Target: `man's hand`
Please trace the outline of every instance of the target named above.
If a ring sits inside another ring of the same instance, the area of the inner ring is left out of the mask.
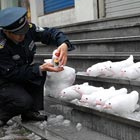
[[[59,63],[60,66],[64,66],[67,62],[67,55],[68,47],[66,43],[62,43],[57,49],[57,52],[60,54],[58,59]]]
[[[45,64],[40,65],[40,70],[43,71],[57,72],[63,71],[65,69],[62,67],[54,67],[52,64],[48,63],[43,63]]]

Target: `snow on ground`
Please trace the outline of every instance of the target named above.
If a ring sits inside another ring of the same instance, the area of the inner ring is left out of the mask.
[[[9,120],[6,126],[2,127],[0,127],[0,140],[41,140],[41,138],[33,133],[22,127],[16,122],[12,120]]]

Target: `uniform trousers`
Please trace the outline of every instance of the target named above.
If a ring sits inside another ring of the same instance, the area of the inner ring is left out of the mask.
[[[36,85],[31,83],[25,84],[20,85],[20,84],[13,83],[9,83],[1,87],[0,88],[0,120],[5,121],[7,121],[13,117],[19,115],[19,114],[23,114],[29,111],[35,111],[42,110],[43,108],[43,95],[44,83],[45,79],[43,79],[41,85]]]

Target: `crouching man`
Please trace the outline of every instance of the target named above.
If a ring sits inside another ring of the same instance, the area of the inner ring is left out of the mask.
[[[35,42],[38,41],[48,45],[52,43],[56,45],[57,49],[60,54],[59,59],[60,65],[65,65],[67,61],[67,50],[72,50],[75,48],[71,44],[68,39],[64,34],[64,33],[54,28],[40,28],[36,26],[36,25],[32,23],[28,23],[26,16],[27,12],[26,8],[18,7],[12,7],[0,11],[0,28],[1,26],[0,33],[0,127],[5,125],[9,119],[20,114],[22,121],[40,121],[47,120],[47,115],[41,115],[38,111],[43,109],[43,88],[46,76],[46,71],[59,72],[63,70],[63,67],[55,67],[51,64],[45,63],[41,64],[33,63],[34,55],[36,51],[36,47]]]

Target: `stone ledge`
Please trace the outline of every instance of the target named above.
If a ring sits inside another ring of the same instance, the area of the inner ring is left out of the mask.
[[[72,34],[86,32],[90,32],[98,31],[102,30],[100,31],[108,30],[112,30],[117,29],[115,30],[123,28],[125,29],[126,28],[140,27],[140,24],[138,23],[130,23],[132,24],[128,23],[124,25],[117,25],[111,26],[113,25],[109,26],[105,26],[97,27],[92,27],[83,29],[79,29],[67,31],[64,33],[68,34]]]
[[[134,41],[140,41],[140,36],[138,35],[134,36],[130,36],[120,37],[114,37],[102,38],[88,39],[75,40],[71,40],[72,43],[74,44],[78,44],[83,43],[81,44],[86,43],[84,44],[91,43],[100,43],[104,42],[102,43],[113,42],[120,42],[129,41],[127,42]],[[48,46],[44,44],[43,44],[40,42],[36,42],[36,44],[39,48],[39,46],[41,47]]]
[[[104,55],[102,54],[107,54],[111,53],[111,55],[119,54],[119,52],[122,56],[122,51],[125,54],[136,54],[140,53],[140,48],[139,50],[140,42],[140,36],[129,36],[125,37],[117,37],[107,38],[89,39],[75,40],[71,40],[72,44],[75,45],[76,49],[72,51],[69,52],[69,54],[75,54],[73,55],[79,54],[77,55],[84,54],[99,54]],[[44,54],[44,52],[52,53],[53,50],[57,48],[54,46],[47,46],[42,44],[37,43],[37,53],[40,54]]]
[[[103,86],[104,88],[108,88],[112,86],[113,86],[117,89],[123,88],[127,88],[128,92],[130,92],[134,90],[138,91],[140,94],[140,81],[138,80],[130,80],[117,78],[101,77],[96,77],[81,75],[76,75],[76,82],[74,83],[81,84],[85,82],[89,82],[88,83],[94,86]],[[140,104],[140,99],[139,102]]]
[[[140,14],[133,14],[131,15],[121,16],[117,17],[105,18],[96,20],[88,21],[77,23],[66,25],[60,26],[56,26],[56,28],[58,28],[64,31],[67,31],[76,30],[77,28],[82,29],[93,27],[93,26],[96,27],[110,26],[113,25],[111,26],[115,25],[113,26],[118,25],[122,25],[130,23],[139,23],[140,15]]]
[[[75,54],[69,53],[68,56],[67,66],[69,66],[75,68],[77,72],[80,71],[86,71],[86,69],[94,64],[101,62],[107,61],[110,60],[114,62],[116,61],[120,61],[125,59],[129,57],[130,55],[131,54],[134,56],[134,60],[135,62],[140,61],[140,53],[123,53],[122,52],[118,53],[103,53],[103,54],[95,52],[97,53],[95,54],[96,53],[92,54]],[[39,53],[41,54],[36,54],[35,57],[35,62],[43,63],[44,61],[44,59],[51,59],[52,55],[51,53],[49,54]]]
[[[118,37],[104,38],[90,39],[75,40],[71,40],[71,41],[74,45],[75,44],[83,43],[81,44],[86,43],[84,44],[89,43],[100,43],[104,42],[102,43],[113,42],[120,42],[129,41],[127,42],[134,41],[140,41],[140,36],[127,36],[123,37]]]
[[[116,83],[125,84],[131,86],[140,86],[140,81],[138,80],[134,80],[122,79],[118,78],[104,77],[98,77],[88,76],[84,75],[84,71],[83,74],[83,75],[78,74],[76,75],[76,79],[81,79],[86,80],[90,81],[88,80],[97,81],[102,81],[110,83]]]
[[[131,55],[133,55],[135,60],[140,60],[140,52],[135,53],[127,52],[129,53],[125,52],[125,53],[120,52],[116,53],[102,53],[102,54],[98,52],[90,54],[89,53],[87,54],[83,53],[79,54],[78,53],[76,54],[72,54],[72,52],[68,54],[68,58],[71,60],[73,59],[77,59],[78,62],[79,58],[83,63],[85,60],[89,60],[88,61],[92,59],[99,59],[99,60],[101,59],[103,61],[110,60],[114,61],[115,60],[121,60],[125,59]],[[47,52],[47,54],[43,53],[39,53],[35,54],[35,57],[38,58],[44,58],[42,59],[46,58],[48,59],[50,58],[51,60],[52,55],[50,51],[49,55]],[[93,62],[92,64],[94,64]]]

